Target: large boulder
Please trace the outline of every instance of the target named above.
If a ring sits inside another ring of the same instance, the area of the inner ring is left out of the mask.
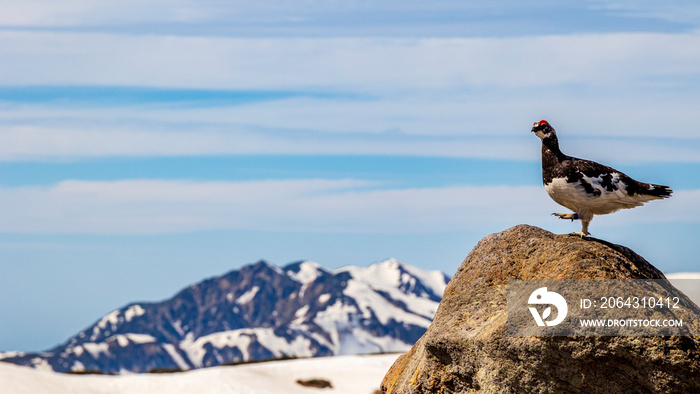
[[[520,225],[499,233],[490,235],[481,240],[465,260],[449,283],[431,326],[410,351],[395,362],[382,382],[382,391],[386,393],[446,393],[479,391],[501,393],[546,392],[578,393],[651,392],[685,393],[700,392],[700,338],[691,336],[574,336],[508,336],[508,279],[664,279],[663,274],[643,258],[628,248],[594,239],[557,235],[532,226]]]

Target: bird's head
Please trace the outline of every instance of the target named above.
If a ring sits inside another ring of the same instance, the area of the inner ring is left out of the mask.
[[[541,120],[534,123],[531,131],[533,132],[542,140],[553,137],[556,137],[556,133],[553,127],[545,120]]]

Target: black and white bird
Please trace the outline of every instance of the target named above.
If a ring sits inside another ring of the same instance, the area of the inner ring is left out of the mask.
[[[561,219],[582,220],[582,230],[571,234],[584,237],[590,234],[587,229],[594,215],[608,214],[623,209],[634,208],[652,200],[671,197],[672,191],[668,186],[655,185],[636,181],[623,173],[612,168],[592,161],[575,158],[562,153],[555,130],[546,120],[533,123],[532,131],[542,140],[542,173],[545,190],[555,202],[573,211],[573,213],[553,213]]]

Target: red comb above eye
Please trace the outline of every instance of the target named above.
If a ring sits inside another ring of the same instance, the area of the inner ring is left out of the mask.
[[[546,125],[549,123],[545,120],[542,120],[537,124],[541,126],[542,125]]]

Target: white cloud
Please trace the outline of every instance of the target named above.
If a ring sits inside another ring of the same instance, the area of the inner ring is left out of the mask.
[[[250,0],[239,0],[223,2],[218,0],[142,0],[65,0],[60,4],[39,0],[27,0],[20,2],[0,0],[0,25],[30,28],[59,28],[120,30],[153,32],[162,30],[188,32],[195,31],[222,34],[232,31],[241,33],[289,35],[290,32],[303,35],[318,34],[330,35],[348,31],[358,34],[377,31],[396,35],[397,31],[424,34],[428,31],[445,33],[464,30],[482,20],[507,13],[512,17],[520,15],[528,16],[525,11],[557,9],[564,12],[575,13],[585,9],[585,5],[569,4],[564,6],[546,1],[531,1],[526,4],[511,0],[502,0],[487,2],[468,2],[448,0],[425,1],[397,1],[345,0],[341,2],[331,2],[320,0],[273,0],[265,2]]]
[[[537,158],[539,145],[534,143],[529,146],[523,144],[524,139],[451,137],[439,136],[414,136],[389,133],[383,134],[369,133],[331,133],[291,130],[268,131],[238,126],[228,130],[156,131],[128,130],[77,130],[46,127],[42,128],[10,127],[0,131],[4,144],[0,146],[0,161],[38,161],[117,156],[197,156],[227,154],[234,155],[261,154],[320,155],[334,154],[347,155],[395,155],[465,157],[533,160]]]
[[[531,118],[509,119],[504,121],[494,120],[494,131],[486,125],[473,127],[480,123],[488,123],[486,119],[475,121],[462,134],[446,135],[429,127],[424,135],[394,131],[372,130],[370,122],[356,132],[348,130],[332,130],[334,117],[324,119],[331,131],[322,131],[288,128],[273,128],[236,124],[219,124],[178,122],[177,118],[183,114],[173,114],[173,118],[166,121],[128,124],[98,122],[86,125],[76,123],[52,126],[46,125],[36,126],[10,125],[0,128],[0,162],[72,160],[106,157],[145,157],[231,155],[391,155],[535,161],[539,159],[541,142],[529,131]],[[616,165],[643,162],[698,162],[700,158],[700,138],[643,138],[627,137],[611,138],[604,135],[581,137],[573,123],[554,123],[559,130],[562,149],[566,154]],[[443,119],[446,128],[455,128],[462,124],[458,117],[450,120]],[[430,118],[416,117],[416,123],[430,127]],[[318,119],[317,127],[322,128],[324,124]],[[508,125],[520,119],[520,125]],[[338,114],[339,119],[347,115]]]
[[[597,157],[576,145],[566,153],[593,158],[615,157],[621,161],[698,161],[700,121],[695,111],[700,95],[693,87],[700,82],[700,34],[605,34],[488,38],[414,39],[363,38],[276,38],[262,39],[3,31],[0,35],[0,56],[4,59],[0,85],[81,85],[288,91],[339,94],[334,97],[300,97],[230,106],[147,105],[96,106],[89,102],[71,106],[54,103],[0,103],[1,134],[7,142],[0,146],[0,161],[126,155],[189,155],[253,153],[326,154],[394,154],[535,160],[538,154],[522,144],[533,121],[548,118],[562,135],[563,145],[577,137],[592,137]],[[626,137],[611,142],[606,137]]]
[[[362,92],[400,92],[421,89],[456,90],[479,87],[520,88],[537,87],[543,89],[564,84],[573,84],[601,88],[668,76],[697,78],[700,59],[700,36],[695,34],[603,34],[504,38],[405,39],[370,38],[324,39],[258,39],[207,37],[149,36],[5,31],[0,33],[0,53],[5,60],[0,83],[12,85],[28,84],[123,85],[247,89],[325,89]]]
[[[107,26],[122,25],[133,25],[137,23],[181,22],[210,19],[216,15],[205,11],[210,7],[203,6],[197,7],[195,2],[184,0],[169,1],[157,0],[138,1],[134,0],[64,0],[59,3],[40,0],[26,0],[19,2],[8,0],[2,0],[0,4],[0,25],[22,27],[46,28],[51,27],[93,27],[99,25]]]
[[[527,222],[539,223],[550,218],[549,213],[563,209],[550,201],[540,186],[461,186],[415,189],[388,189],[364,180],[302,180],[237,182],[211,182],[139,180],[104,182],[66,181],[47,187],[32,187],[0,188],[0,231],[16,233],[166,233],[218,229],[386,233],[423,233],[465,230],[481,225],[512,224]],[[678,191],[671,200],[649,205],[659,205],[655,209],[637,208],[637,214],[626,219],[621,213],[612,221],[606,220],[607,225],[642,222],[671,222],[696,221],[700,216],[696,203],[700,191]]]
[[[347,180],[326,181],[321,180],[235,182],[207,182],[140,180],[107,182],[64,181],[53,186],[43,187],[38,186],[0,189],[3,215],[7,220],[2,226],[2,232],[93,233],[163,233],[225,228],[237,228],[254,229],[278,225],[291,215],[298,220],[303,220],[301,213],[287,212],[298,200],[311,198],[319,193],[336,193],[344,189],[365,185],[366,182]]]
[[[142,0],[64,0],[59,4],[42,0],[0,0],[0,26],[17,27],[28,29],[62,29],[125,32],[132,34],[149,34],[167,32],[174,34],[276,36],[361,36],[378,35],[441,36],[529,34],[533,28],[533,20],[539,21],[538,30],[561,31],[619,30],[621,26],[630,26],[628,18],[658,19],[673,22],[665,28],[684,28],[697,22],[698,6],[691,0],[671,0],[662,2],[646,0],[629,1],[621,0],[592,0],[580,2],[560,2],[548,0],[521,2],[510,0],[496,0],[485,2],[442,0],[430,1],[396,1],[346,0],[339,2],[316,0],[297,1],[291,0],[272,0],[264,2],[248,0],[223,1],[215,0]],[[659,29],[657,24],[640,24],[631,29]],[[608,22],[591,25],[591,19],[605,18]]]

